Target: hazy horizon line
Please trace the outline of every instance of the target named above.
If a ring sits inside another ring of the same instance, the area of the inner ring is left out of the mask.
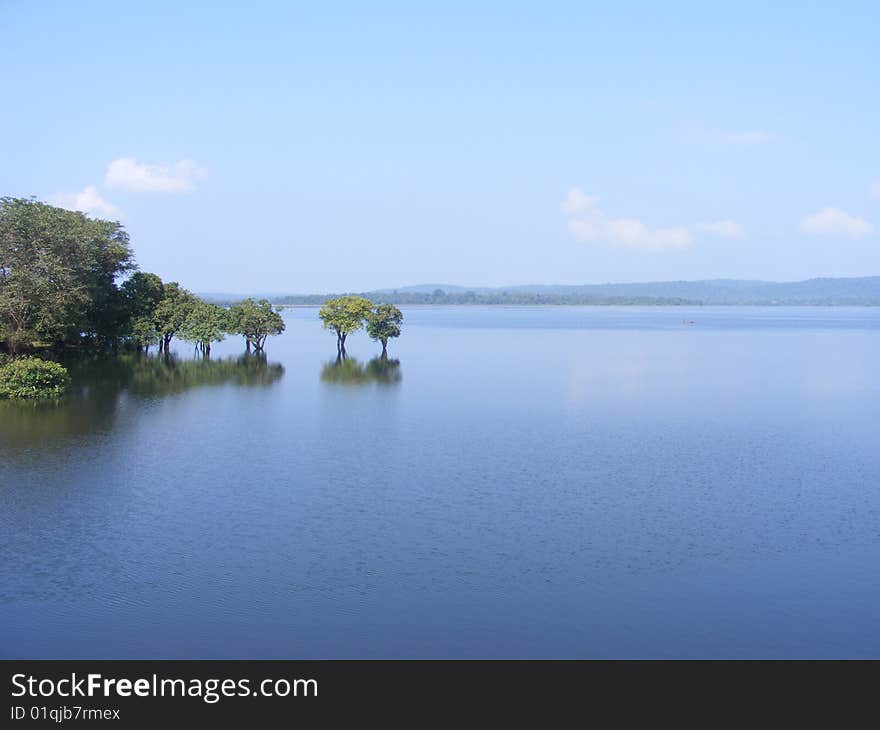
[[[533,283],[509,284],[494,286],[481,284],[471,285],[444,283],[421,283],[357,289],[353,288],[341,289],[330,292],[297,292],[289,290],[262,291],[258,293],[267,296],[312,296],[333,293],[355,293],[390,292],[417,289],[435,289],[453,288],[461,290],[482,290],[501,291],[511,289],[529,287],[556,287],[560,288],[575,287],[620,286],[654,284],[730,282],[765,284],[793,284],[823,280],[850,280],[880,278],[880,273],[852,276],[817,276],[795,279],[772,279],[723,277],[692,279],[661,279],[591,282],[585,282],[573,284],[549,283]],[[253,290],[249,292],[235,291],[217,291],[199,290],[202,295],[225,295],[246,296],[255,294]]]

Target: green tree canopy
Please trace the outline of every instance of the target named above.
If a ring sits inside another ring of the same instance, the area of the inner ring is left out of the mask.
[[[345,342],[348,335],[362,328],[367,317],[372,309],[372,302],[365,298],[357,296],[342,296],[328,301],[320,308],[319,315],[325,329],[333,330],[337,335],[337,346],[340,353],[345,353]]]
[[[401,333],[401,325],[403,318],[402,312],[392,304],[379,304],[368,313],[366,319],[368,335],[374,340],[381,342],[383,355],[387,354],[387,343],[389,339],[399,337]]]
[[[180,330],[180,337],[185,340],[196,344],[205,355],[210,355],[211,343],[222,341],[233,328],[229,310],[212,303],[198,300],[190,311]]]
[[[150,346],[157,344],[160,340],[159,333],[157,332],[153,318],[149,316],[143,316],[130,321],[127,330],[127,334],[130,342],[139,350],[145,349],[148,351]]]
[[[155,274],[144,272],[135,272],[120,287],[127,319],[122,332],[138,349],[147,349],[159,341],[159,335],[156,326],[156,309],[164,296],[164,285],[160,277]]]
[[[230,309],[231,328],[234,332],[245,336],[248,351],[253,347],[258,352],[263,350],[265,342],[268,336],[281,334],[285,328],[285,324],[282,318],[267,299],[257,301],[249,298],[233,305]]]
[[[168,351],[172,338],[183,326],[192,310],[199,300],[193,293],[183,288],[176,282],[171,282],[163,286],[163,297],[155,308],[153,315],[153,324],[160,338],[160,350]]]
[[[123,299],[116,284],[117,278],[134,268],[128,235],[119,223],[89,218],[83,214],[44,204],[33,199],[4,197],[0,199],[0,335],[14,352],[29,347],[33,342],[72,343],[84,337],[111,338],[125,317]]]
[[[146,272],[135,272],[121,285],[121,289],[129,315],[133,319],[146,316],[151,316],[164,296],[164,284],[158,275]]]

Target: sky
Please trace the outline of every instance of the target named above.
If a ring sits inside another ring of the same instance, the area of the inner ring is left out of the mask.
[[[794,280],[818,276],[880,276],[880,2],[454,2],[130,2],[0,0],[0,63],[4,70],[0,106],[0,195],[29,196],[125,224],[141,268],[202,293],[324,293],[432,283],[485,286],[727,278]]]

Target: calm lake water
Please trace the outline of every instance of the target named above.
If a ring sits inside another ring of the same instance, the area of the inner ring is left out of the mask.
[[[880,308],[504,308],[407,308],[403,338],[389,346],[391,361],[373,359],[380,349],[362,333],[350,337],[349,361],[335,365],[335,336],[320,329],[315,309],[288,310],[286,334],[267,343],[267,362],[244,358],[238,337],[217,346],[211,364],[193,362],[190,347],[178,344],[179,360],[170,367],[153,358],[73,364],[76,390],[61,406],[0,403],[0,657],[130,658],[511,657],[880,657]]]

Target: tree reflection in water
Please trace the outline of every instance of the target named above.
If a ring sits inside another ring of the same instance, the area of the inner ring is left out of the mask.
[[[340,356],[324,365],[321,372],[321,380],[326,383],[348,385],[366,385],[372,383],[383,385],[395,385],[400,383],[402,379],[399,360],[385,357],[374,357],[365,365],[359,362],[356,358]]]
[[[172,355],[151,356],[141,353],[124,353],[113,357],[78,357],[65,362],[71,376],[71,386],[64,398],[53,402],[0,401],[0,442],[41,445],[46,439],[80,435],[111,428],[118,411],[132,401],[153,400],[204,386],[232,385],[244,387],[267,386],[279,380],[285,372],[282,365],[268,362],[265,353],[250,353],[223,359],[185,359]]]

